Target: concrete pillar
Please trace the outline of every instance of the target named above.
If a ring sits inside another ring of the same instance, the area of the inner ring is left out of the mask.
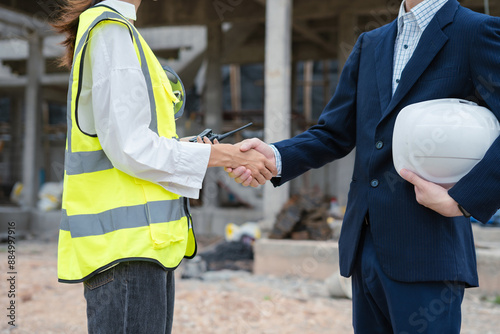
[[[290,137],[291,99],[291,69],[292,47],[291,41],[293,0],[266,0],[266,31],[265,54],[265,118],[264,138],[267,143],[272,143]],[[270,229],[274,223],[275,217],[289,197],[289,185],[285,184],[276,189],[268,182],[264,189],[264,220],[262,224],[262,229]]]
[[[213,129],[216,133],[220,133],[222,125],[222,76],[221,72],[222,42],[222,30],[220,24],[212,24],[207,26],[207,65],[206,78],[205,101],[205,123],[206,127]]]
[[[221,133],[222,125],[222,110],[223,106],[222,97],[222,78],[221,69],[222,43],[222,30],[220,24],[212,24],[207,26],[207,49],[206,53],[207,59],[207,65],[204,98],[205,122],[205,127],[211,129],[216,133]],[[221,168],[210,168],[207,172],[203,189],[203,207],[209,211],[206,213],[210,214],[210,210],[218,206],[218,187],[217,185],[218,173],[223,172]]]
[[[39,129],[40,115],[40,82],[42,74],[43,62],[43,56],[42,52],[43,46],[43,39],[34,32],[29,38],[29,54],[27,66],[27,73],[28,81],[26,86],[25,95],[24,139],[23,162],[23,206],[30,208],[35,207],[39,188],[38,166],[37,155],[37,147],[40,142],[40,133]]]
[[[17,94],[12,97],[11,116],[10,114],[11,122],[11,131],[10,172],[11,180],[13,183],[22,180],[22,165],[23,129],[23,125],[22,118],[24,112],[24,108],[22,98]]]

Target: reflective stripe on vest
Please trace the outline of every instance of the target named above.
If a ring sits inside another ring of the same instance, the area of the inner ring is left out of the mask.
[[[87,214],[68,216],[66,211],[62,209],[62,216],[60,230],[70,231],[73,238],[85,237],[99,235],[122,229],[146,226],[149,224],[156,224],[166,222],[181,220],[182,204],[180,201],[160,201],[158,202],[151,202],[141,205],[125,207],[121,207],[103,212],[98,214]],[[149,218],[145,216],[148,209],[151,214]]]
[[[63,202],[63,216],[61,222],[59,240],[58,271],[59,281],[71,283],[82,281],[118,262],[138,259],[155,262],[166,268],[176,268],[183,257],[193,257],[196,252],[196,243],[188,209],[188,201],[156,184],[135,178],[116,169],[105,154],[96,135],[84,134],[78,126],[78,101],[82,87],[84,62],[88,42],[95,27],[104,24],[124,24],[129,30],[146,82],[151,110],[151,120],[150,129],[159,135],[169,137],[175,136],[175,125],[172,102],[175,98],[164,72],[154,55],[135,28],[123,16],[102,5],[93,7],[81,14],[68,93],[68,134],[66,151]]]

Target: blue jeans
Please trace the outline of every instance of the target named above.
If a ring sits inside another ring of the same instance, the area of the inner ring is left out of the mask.
[[[174,271],[166,271],[156,263],[142,261],[132,261],[130,262],[123,262],[95,276],[84,282],[84,294],[87,304],[88,332],[92,334],[109,334],[113,333],[142,334],[171,333],[173,320],[174,302]]]
[[[464,294],[464,284],[459,282],[420,282],[410,283],[395,281],[386,275],[377,259],[371,234],[368,226],[365,226],[362,234],[359,252],[352,277],[353,299],[353,325],[355,334],[415,334],[423,333],[430,334],[460,334],[461,320],[461,305]]]

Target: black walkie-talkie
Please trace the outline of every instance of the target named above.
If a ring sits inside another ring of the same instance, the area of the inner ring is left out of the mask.
[[[203,130],[200,134],[190,140],[190,142],[195,142],[197,141],[197,137],[201,137],[202,138],[207,137],[212,143],[216,138],[219,142],[221,141],[229,136],[233,135],[233,134],[246,128],[254,124],[251,122],[247,124],[246,125],[239,128],[231,131],[224,134],[214,134],[212,130],[213,129],[207,129]]]

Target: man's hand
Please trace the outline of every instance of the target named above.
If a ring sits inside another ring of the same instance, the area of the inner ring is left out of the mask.
[[[413,184],[415,189],[416,199],[418,203],[444,216],[449,217],[462,216],[462,214],[458,207],[458,203],[449,195],[447,189],[441,186],[423,179],[414,173],[403,168],[400,172],[401,176],[407,181]]]
[[[226,167],[232,171],[240,167],[245,171],[241,174],[249,173],[251,180],[248,185],[255,187],[263,184],[277,174],[276,166],[273,153],[273,160],[268,159],[266,156],[251,147],[245,147],[241,149],[242,143],[234,145],[224,144],[213,145],[210,156],[209,167],[221,166]]]
[[[261,153],[271,162],[276,170],[276,164],[274,152],[270,146],[257,138],[253,138],[242,141],[239,145],[242,152],[246,152],[253,149]],[[244,186],[254,185],[255,181],[250,170],[243,166],[238,166],[240,167],[234,168],[226,167],[225,170],[229,175],[232,178],[238,183],[240,183]],[[277,175],[274,172],[273,176]]]

